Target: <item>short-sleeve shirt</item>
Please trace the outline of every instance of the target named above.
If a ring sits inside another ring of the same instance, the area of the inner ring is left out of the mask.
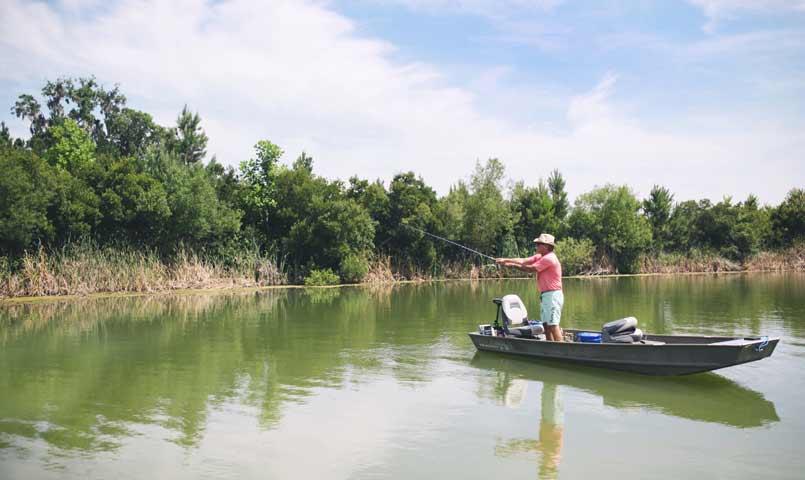
[[[543,256],[539,254],[527,258],[524,263],[527,265],[535,265],[537,272],[537,284],[540,292],[553,291],[562,289],[562,274],[561,265],[554,251]]]

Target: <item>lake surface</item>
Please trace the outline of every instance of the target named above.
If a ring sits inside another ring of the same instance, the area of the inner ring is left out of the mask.
[[[101,299],[0,306],[0,479],[78,478],[119,479],[272,478],[283,479],[474,478],[803,478],[805,459],[805,274],[753,274],[749,275],[565,279],[564,327],[598,330],[603,322],[636,315],[644,332],[672,334],[777,335],[783,337],[772,358],[703,375],[657,378],[476,352],[466,333],[494,319],[493,297],[508,293],[520,294],[534,318],[539,308],[533,280],[450,282],[377,288],[299,289]]]

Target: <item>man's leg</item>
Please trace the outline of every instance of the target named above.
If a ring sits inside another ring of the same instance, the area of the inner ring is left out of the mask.
[[[559,292],[547,292],[542,294],[541,299],[541,319],[546,325],[546,337],[548,340],[560,342],[564,341],[561,329],[559,325],[561,318],[561,310],[562,304],[561,300],[557,302],[556,295],[562,295],[561,291]]]

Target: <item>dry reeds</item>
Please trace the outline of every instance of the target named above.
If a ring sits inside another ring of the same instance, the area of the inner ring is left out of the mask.
[[[747,270],[777,271],[788,270],[805,270],[805,243],[801,243],[792,246],[785,250],[773,252],[761,252],[749,258],[745,264]]]
[[[76,244],[58,250],[48,251],[41,247],[35,252],[26,252],[19,261],[19,268],[12,270],[6,261],[0,271],[0,297],[64,295],[82,295],[107,292],[151,292],[184,289],[266,286],[286,284],[286,278],[277,264],[269,259],[247,253],[226,265],[183,250],[171,260],[163,260],[153,251],[122,248],[103,248],[92,245]]]
[[[363,281],[369,284],[377,284],[392,283],[400,279],[394,276],[392,269],[390,256],[378,256],[370,260],[369,269]]]
[[[717,255],[698,252],[687,253],[689,254],[673,253],[663,253],[656,255],[645,255],[641,258],[639,268],[640,273],[660,273],[664,274],[673,273],[705,273],[734,272],[743,270],[743,267],[738,263]]]

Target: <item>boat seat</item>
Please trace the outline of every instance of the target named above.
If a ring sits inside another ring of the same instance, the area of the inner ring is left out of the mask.
[[[522,326],[508,327],[508,333],[513,336],[517,337],[526,338],[535,338],[543,335],[545,331],[543,324],[538,322],[532,321],[528,321],[528,323]]]

